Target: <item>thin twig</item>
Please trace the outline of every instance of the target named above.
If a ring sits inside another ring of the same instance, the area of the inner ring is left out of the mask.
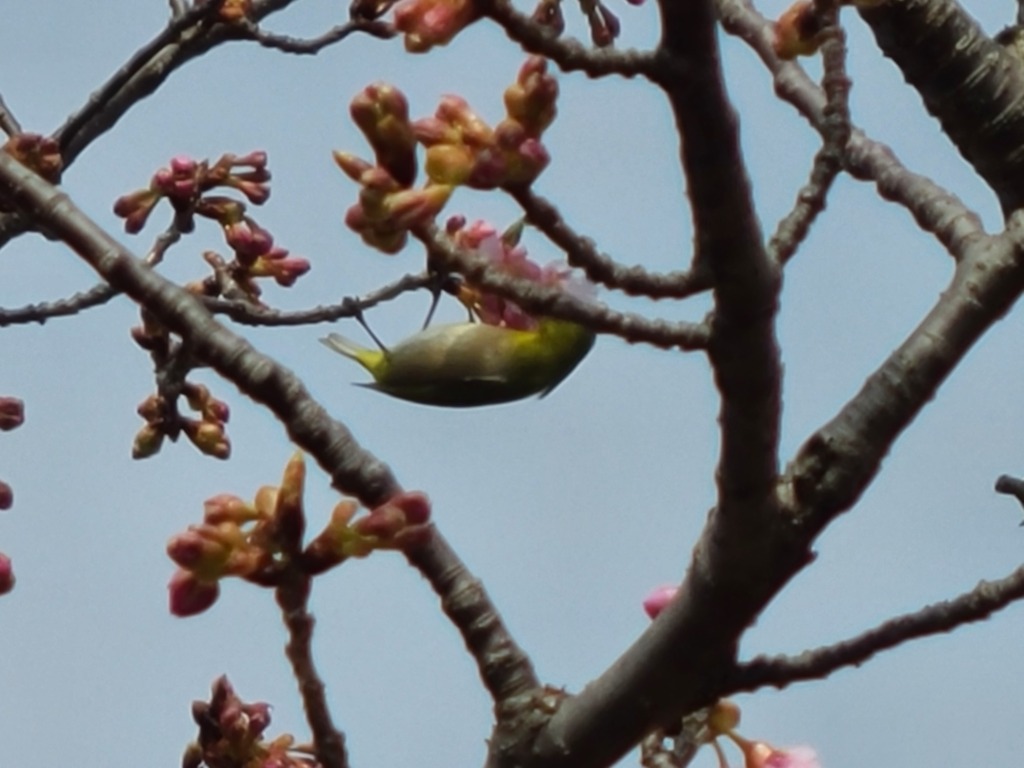
[[[652,53],[632,50],[620,51],[611,48],[593,49],[574,39],[564,39],[554,36],[550,30],[532,21],[530,17],[517,11],[508,0],[477,0],[476,6],[482,14],[491,18],[499,24],[510,38],[528,52],[541,55],[553,61],[564,71],[581,71],[593,78],[609,75],[632,77],[648,72],[653,63]]]
[[[524,186],[508,190],[525,212],[527,221],[539,229],[566,253],[570,265],[582,269],[591,281],[622,291],[628,295],[643,296],[654,299],[667,298],[681,299],[710,290],[711,284],[709,271],[699,268],[662,274],[653,273],[638,265],[624,266],[605,254],[598,251],[594,241],[575,232],[552,203]]]
[[[349,763],[343,733],[334,725],[326,697],[325,686],[316,668],[312,653],[312,639],[315,620],[308,610],[308,601],[312,580],[306,575],[293,570],[288,578],[274,592],[282,613],[282,617],[288,633],[286,652],[298,685],[304,709],[313,737],[319,762],[326,768],[347,768]]]
[[[1024,598],[1024,566],[1005,577],[995,581],[983,581],[973,589],[951,600],[932,604],[917,611],[893,618],[853,638],[828,646],[806,651],[796,656],[759,657],[737,666],[725,685],[723,695],[754,690],[768,685],[781,688],[795,682],[824,678],[842,667],[860,665],[878,653],[895,647],[914,639],[951,631],[963,625],[983,620],[1014,602]]]
[[[214,314],[223,314],[244,325],[261,326],[287,326],[308,325],[339,320],[345,318],[356,318],[364,311],[374,306],[394,299],[406,293],[430,287],[436,279],[427,273],[407,275],[362,297],[347,297],[335,304],[294,311],[284,311],[264,308],[245,302],[211,298],[203,298],[204,305]]]
[[[355,19],[345,24],[336,26],[319,36],[305,39],[267,32],[252,22],[238,25],[239,31],[245,33],[238,35],[258,42],[263,47],[293,54],[306,55],[314,55],[324,48],[342,41],[354,32],[362,32],[381,39],[392,39],[397,33],[393,26],[386,21]]]
[[[21,132],[21,127],[19,122],[15,117],[0,94],[0,129],[9,136],[15,135]]]
[[[12,309],[0,308],[0,327],[32,323],[45,323],[48,319],[74,315],[87,309],[105,304],[119,294],[106,283],[100,283],[85,291],[76,293],[68,297],[49,302],[35,303]]]
[[[862,132],[853,127],[846,151],[844,167],[854,178],[874,182],[882,198],[897,203],[909,211],[921,229],[934,235],[954,258],[958,259],[975,240],[985,234],[979,216],[954,195],[926,177],[912,172],[903,165],[888,146],[869,138]],[[748,0],[715,0],[724,30],[742,39],[756,52],[773,77],[776,91],[780,98],[789,103],[823,135],[826,130],[826,96],[796,61],[782,61],[775,53],[772,42],[772,24],[756,10]]]
[[[48,302],[36,303],[13,309],[0,308],[0,327],[31,323],[43,323],[52,318],[72,316],[88,309],[105,304],[119,294],[108,283],[100,283],[84,291],[78,292],[68,297]],[[180,239],[181,233],[173,223],[171,226],[157,237],[145,260],[151,266],[160,263],[167,250]]]
[[[664,349],[675,348],[689,351],[707,348],[709,340],[709,329],[706,323],[672,323],[662,320],[653,320],[639,315],[614,311],[597,302],[581,300],[562,290],[498,272],[486,258],[457,247],[434,226],[423,228],[413,233],[424,243],[435,264],[448,271],[465,275],[472,282],[490,292],[513,301],[532,314],[554,317],[579,323],[599,333],[611,333],[633,342],[644,342]]]
[[[846,52],[845,35],[839,23],[839,4],[819,2],[818,13],[823,24],[822,35],[824,39],[821,49],[824,66],[823,85],[826,101],[823,113],[822,133],[824,142],[814,159],[809,181],[800,191],[795,207],[780,223],[775,233],[769,241],[768,250],[773,259],[783,264],[790,259],[807,236],[814,221],[825,208],[828,193],[842,168],[851,131],[848,101],[850,82],[846,74],[845,59]]]

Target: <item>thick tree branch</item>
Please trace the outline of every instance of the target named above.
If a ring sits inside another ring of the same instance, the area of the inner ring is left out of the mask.
[[[761,656],[738,666],[726,684],[722,694],[727,695],[744,691],[752,691],[767,685],[781,688],[795,682],[824,678],[842,667],[860,665],[879,652],[893,648],[914,639],[951,631],[966,624],[984,620],[1016,601],[1024,599],[1024,566],[1005,577],[995,581],[983,581],[973,589],[951,600],[932,604],[915,612],[896,617],[855,637],[836,644],[806,651],[796,656]]]
[[[428,580],[441,599],[441,608],[459,630],[466,646],[477,663],[481,678],[495,705],[496,716],[500,719],[504,709],[517,700],[530,697],[541,688],[529,658],[515,642],[490,600],[481,582],[471,574],[452,551],[446,541],[439,537],[428,547],[411,548],[405,556]]]
[[[771,498],[777,473],[777,452],[781,403],[781,367],[774,329],[781,279],[778,268],[765,252],[740,147],[737,120],[726,93],[716,37],[716,13],[710,0],[705,2],[661,3],[664,29],[657,81],[668,97],[680,135],[681,159],[691,200],[697,249],[695,266],[711,271],[715,301],[709,354],[721,397],[722,448],[718,471],[719,509],[726,517],[757,518],[763,514],[765,501]]]
[[[985,233],[976,213],[965,206],[961,200],[926,177],[913,173],[902,165],[888,146],[870,139],[857,129],[853,129],[846,148],[844,167],[854,178],[874,182],[883,198],[897,203],[908,210],[922,229],[935,235],[951,255],[958,258],[971,241]],[[797,62],[779,60],[772,47],[772,24],[756,11],[748,0],[717,0],[725,30],[741,38],[753,48],[774,78],[776,94],[793,106],[824,136],[827,130],[825,94],[807,75]]]
[[[122,291],[189,344],[192,353],[277,416],[295,444],[310,454],[331,478],[335,488],[373,509],[402,490],[385,464],[361,447],[345,426],[334,419],[308,393],[296,374],[256,350],[246,341],[215,321],[196,297],[167,280],[134,256],[78,209],[67,196],[5,153],[0,151],[0,195],[68,245],[118,291]],[[483,588],[467,588],[473,577],[434,526],[428,539],[407,557],[431,583],[474,657],[489,691],[496,695],[513,695],[536,683],[526,655],[518,648]]]
[[[883,53],[897,64],[909,84],[919,92],[927,109],[937,120],[964,157],[996,192],[1005,215],[1024,205],[1024,69],[1020,60],[985,35],[975,21],[953,0],[901,0],[858,10],[872,30]]]
[[[765,252],[740,151],[736,119],[725,92],[716,41],[715,14],[711,2],[661,2],[664,32],[654,77],[669,98],[680,134],[682,164],[688,182],[698,246],[696,262],[711,273],[715,303],[709,352],[722,400],[721,416],[722,446],[718,471],[719,499],[698,545],[679,595],[628,651],[577,696],[564,702],[532,749],[542,765],[598,766],[612,764],[654,727],[675,724],[682,715],[713,700],[721,684],[720,674],[731,666],[739,636],[787,579],[808,561],[805,543],[791,537],[775,513],[781,369],[773,330],[781,278],[777,267]]]
[[[983,333],[1008,311],[1024,290],[1024,215],[1015,213],[1004,236],[976,240],[958,264],[951,283],[939,301],[903,344],[870,376],[858,394],[832,420],[808,439],[787,471],[787,480],[781,488],[782,497],[812,533],[818,531],[837,515],[850,508],[872,480],[893,443],[908,426]]]

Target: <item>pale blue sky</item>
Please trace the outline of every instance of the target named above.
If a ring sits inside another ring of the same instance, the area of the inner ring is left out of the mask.
[[[201,376],[232,408],[233,459],[219,464],[181,443],[142,463],[129,459],[137,405],[153,389],[150,360],[128,338],[138,314],[125,299],[76,317],[0,333],[0,392],[26,399],[27,424],[0,438],[0,476],[14,486],[16,507],[0,516],[0,546],[15,562],[19,586],[0,603],[0,766],[174,765],[194,731],[188,705],[226,672],[243,697],[273,703],[273,729],[306,735],[295,688],[280,651],[285,637],[270,592],[231,582],[211,612],[185,621],[167,615],[165,539],[200,517],[202,500],[221,491],[249,497],[262,484],[275,484],[292,450],[276,420],[209,375]],[[324,327],[246,331],[253,342],[300,373],[318,398],[410,487],[429,492],[440,527],[485,584],[545,681],[577,690],[607,666],[646,626],[639,602],[652,586],[679,578],[713,498],[717,407],[705,360],[603,338],[575,374],[548,399],[462,412],[419,407],[348,385],[364,373],[316,343]],[[412,59],[394,42],[354,38],[313,58],[291,57],[237,42],[188,65],[90,148],[65,175],[66,191],[104,226],[120,231],[110,205],[177,153],[207,156],[265,148],[274,175],[272,200],[254,215],[287,248],[312,260],[313,272],[292,290],[267,289],[266,300],[283,307],[306,307],[366,291],[423,264],[415,249],[390,259],[368,251],[340,222],[356,191],[329,159],[332,148],[368,154],[364,140],[347,121],[347,103],[362,85],[383,78],[406,90],[415,116],[430,114],[440,93],[459,92],[490,120],[501,116],[501,93],[524,57],[492,26],[482,22],[441,51]],[[798,650],[847,637],[892,616],[959,593],[1018,566],[1024,548],[1019,509],[990,490],[997,474],[1020,472],[1024,406],[1019,395],[1024,326],[1019,314],[1008,317],[978,347],[895,449],[873,489],[818,542],[819,559],[772,605],[744,643],[743,654]],[[1013,765],[1019,758],[1024,612],[1013,607],[989,622],[902,648],[829,680],[743,698],[745,734],[777,742],[813,744],[829,768],[871,765]],[[331,573],[316,584],[317,656],[356,765],[480,765],[492,715],[474,668],[426,585],[397,555],[381,554]],[[935,301],[950,276],[951,260],[901,209],[878,200],[869,186],[842,177],[823,219],[788,270],[779,330],[786,370],[784,452],[787,456],[849,397]],[[691,238],[668,108],[660,94],[643,81],[591,80],[561,74],[560,116],[548,134],[553,163],[537,184],[575,226],[620,260],[664,270],[684,266]],[[76,3],[6,0],[0,34],[0,91],[27,130],[49,133],[163,24],[167,4],[159,0]],[[855,122],[894,147],[906,164],[956,191],[996,228],[998,208],[848,10]],[[817,137],[772,94],[768,76],[749,50],[726,38],[725,57],[765,229],[785,213],[806,173]],[[3,250],[2,306],[53,299],[92,285],[95,278],[78,258],[39,238],[23,237]],[[338,0],[305,0],[266,24],[275,31],[313,35],[339,20]],[[198,232],[173,250],[164,272],[183,281],[205,274],[200,251],[220,246],[217,230],[201,221]],[[379,334],[389,341],[409,332],[422,317],[427,298],[416,295],[369,316]],[[507,225],[517,210],[500,196],[458,192],[447,210]],[[620,5],[626,42],[648,46],[654,38],[655,8]],[[701,318],[708,305],[619,301],[611,303],[671,318]],[[307,508],[314,521],[323,520],[335,501],[325,476],[311,468]],[[989,32],[1012,20],[1015,2],[975,4]],[[167,219],[162,208],[142,235],[121,239],[140,254]],[[533,235],[525,242],[542,263],[558,254]]]

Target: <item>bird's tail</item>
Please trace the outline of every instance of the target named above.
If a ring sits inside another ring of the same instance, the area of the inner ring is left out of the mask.
[[[378,362],[381,355],[379,351],[367,348],[337,333],[330,333],[325,337],[319,338],[320,342],[332,350],[359,363],[373,374],[374,364]]]

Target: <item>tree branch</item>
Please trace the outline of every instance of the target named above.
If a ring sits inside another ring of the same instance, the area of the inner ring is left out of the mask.
[[[845,35],[839,24],[839,10],[837,1],[827,7],[819,6],[823,27],[820,33],[824,39],[821,50],[824,67],[823,84],[826,100],[823,115],[822,134],[825,142],[815,156],[808,183],[799,191],[795,207],[779,224],[768,245],[768,251],[772,258],[782,264],[788,261],[807,236],[814,221],[825,208],[828,193],[842,168],[842,163],[851,134],[851,128],[848,102],[850,82],[846,74],[845,60],[846,56]]]
[[[0,189],[2,196],[67,244],[118,291],[122,291],[189,344],[191,352],[257,402],[263,404],[283,423],[292,441],[311,455],[330,477],[336,490],[359,499],[368,508],[379,506],[402,490],[386,465],[360,446],[345,426],[331,417],[309,394],[297,376],[212,319],[198,298],[167,280],[134,256],[78,209],[67,196],[5,153],[0,151]],[[483,588],[467,588],[475,580],[436,528],[431,526],[429,538],[406,556],[432,584],[477,662],[482,677],[493,695],[509,695],[535,683],[527,657],[517,646]]]
[[[662,320],[652,320],[635,314],[617,312],[595,302],[581,300],[558,288],[545,286],[493,270],[488,259],[455,247],[434,225],[414,231],[415,236],[423,242],[435,264],[447,271],[462,274],[489,292],[513,300],[528,312],[577,322],[599,333],[612,333],[632,342],[644,342],[663,348],[679,348],[685,350],[704,349],[708,342],[708,330],[705,324],[687,323],[672,323]]]
[[[951,284],[923,321],[868,380],[833,420],[813,434],[798,451],[780,493],[803,525],[814,534],[853,505],[874,477],[890,448],[975,343],[1014,304],[1024,290],[1024,213],[1011,216],[1005,235],[975,240],[958,263]]]
[[[718,469],[719,498],[702,536],[679,594],[644,634],[606,672],[560,706],[532,749],[542,765],[611,765],[652,728],[677,723],[682,715],[714,700],[722,672],[732,665],[739,637],[780,587],[809,560],[805,542],[794,539],[775,513],[781,368],[773,329],[780,285],[779,270],[764,250],[740,149],[735,116],[725,92],[715,34],[716,15],[711,2],[663,0],[660,5],[664,31],[653,77],[668,96],[680,135],[682,164],[688,183],[698,245],[696,263],[707,268],[712,276],[715,304],[709,353],[722,399],[721,418],[722,446]]]
[[[913,173],[902,165],[890,148],[865,136],[861,131],[853,127],[844,158],[844,167],[854,178],[874,182],[882,198],[898,203],[908,210],[922,229],[936,236],[951,255],[958,259],[971,241],[984,234],[980,218],[958,198],[926,177]],[[772,25],[751,6],[748,0],[717,0],[723,26],[726,31],[743,39],[758,55],[773,77],[776,93],[793,106],[824,136],[826,131],[826,95],[806,74],[797,62],[780,60],[775,54],[772,44]]]
[[[248,22],[239,25],[239,29],[245,33],[239,38],[250,39],[269,49],[300,55],[315,55],[324,48],[342,41],[354,32],[363,32],[379,39],[390,39],[397,34],[391,24],[377,20],[353,19],[345,24],[336,26],[316,38],[304,39],[267,32],[254,23]]]
[[[981,582],[973,589],[951,600],[932,604],[915,612],[896,617],[853,638],[828,646],[806,651],[796,656],[761,656],[737,666],[724,688],[723,695],[752,691],[767,685],[782,688],[794,682],[824,678],[842,667],[860,665],[879,652],[893,648],[911,640],[951,631],[965,624],[984,620],[1016,601],[1024,599],[1024,566],[1002,579]]]
[[[490,17],[504,29],[508,37],[528,52],[541,55],[556,63],[564,71],[581,71],[593,78],[614,74],[629,77],[648,73],[653,63],[653,57],[649,53],[637,51],[619,51],[612,48],[593,49],[574,39],[562,39],[553,35],[551,31],[533,22],[530,17],[517,11],[509,0],[476,0],[475,5],[483,15]]]
[[[902,0],[857,10],[872,29],[883,53],[897,64],[909,84],[919,92],[927,109],[940,123],[943,129],[964,157],[995,192],[1006,215],[1024,205],[1024,81],[1024,68],[1019,60],[985,35],[975,21],[953,0]]]
[[[711,288],[710,275],[706,269],[694,269],[663,274],[652,273],[641,266],[623,266],[609,256],[598,251],[592,239],[577,234],[564,219],[554,205],[528,188],[523,187],[508,190],[524,210],[527,222],[538,228],[567,254],[569,265],[582,269],[591,281],[622,291],[628,295],[643,296],[654,299],[667,298],[681,299],[706,291]]]
[[[349,764],[344,735],[334,724],[327,701],[325,686],[316,668],[312,652],[312,640],[315,620],[308,610],[308,601],[311,584],[310,577],[293,568],[288,579],[274,591],[288,634],[286,654],[298,684],[303,706],[313,737],[318,759],[325,768],[346,768]]]

